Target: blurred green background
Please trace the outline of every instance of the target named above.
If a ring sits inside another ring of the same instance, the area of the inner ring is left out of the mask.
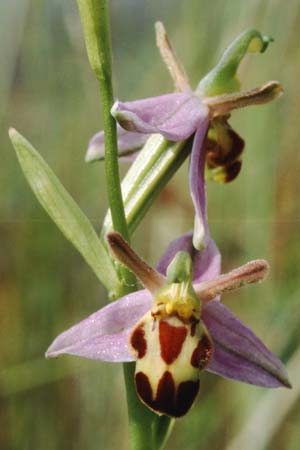
[[[4,450],[71,450],[128,449],[125,399],[121,365],[106,364],[69,357],[47,361],[43,357],[44,352],[56,335],[105,304],[105,293],[81,257],[63,237],[38,204],[24,179],[7,136],[8,126],[14,126],[30,140],[48,162],[99,231],[107,206],[102,163],[87,166],[83,160],[88,139],[102,126],[97,85],[88,65],[76,3],[69,0],[0,0],[0,137],[1,141],[0,266],[0,448]],[[298,450],[300,439],[300,353],[300,283],[299,228],[300,224],[299,79],[300,72],[299,33],[300,5],[298,0],[253,0],[249,1],[227,0],[113,0],[111,4],[115,94],[125,101],[172,91],[172,84],[155,47],[153,24],[158,19],[163,21],[193,85],[215,64],[224,48],[241,32],[251,27],[274,37],[275,41],[265,54],[246,57],[240,71],[243,87],[250,88],[272,79],[281,80],[286,95],[271,104],[234,113],[231,122],[246,141],[242,173],[231,185],[210,184],[208,188],[210,229],[223,254],[223,269],[228,270],[252,258],[266,258],[271,264],[271,275],[265,283],[224,297],[223,301],[257,333],[272,350],[290,366],[293,390],[268,390],[241,384],[203,372],[201,394],[190,414],[178,422],[167,449],[262,450]],[[153,265],[169,241],[192,226],[193,211],[188,191],[186,164],[157,200],[136,233],[133,242],[136,249]]]

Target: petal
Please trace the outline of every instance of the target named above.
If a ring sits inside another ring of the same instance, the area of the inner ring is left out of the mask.
[[[207,120],[208,114],[208,108],[203,104],[199,98],[194,95],[187,93],[175,93],[126,103],[116,102],[111,111],[112,114],[122,127],[130,131],[134,131],[142,133],[160,133],[166,138],[174,141],[183,140],[191,136],[202,123]]]
[[[205,249],[199,251],[194,248],[192,240],[193,239],[192,232],[188,232],[171,242],[164,254],[161,258],[157,265],[157,270],[164,275],[166,275],[166,270],[178,251],[186,251],[192,256],[193,262],[193,282],[196,283],[216,278],[219,276],[221,269],[221,255],[214,241],[210,239]]]
[[[152,296],[145,290],[141,290],[130,294],[106,306],[58,336],[51,345],[46,353],[46,357],[54,357],[64,354],[70,354],[103,361],[120,362],[131,361],[134,359],[129,350],[128,343],[128,338],[132,328],[145,313],[151,308],[152,302]]]
[[[197,131],[194,138],[193,148],[192,148],[190,164],[190,171],[189,176],[191,196],[195,207],[195,221],[193,243],[196,248],[200,249],[206,246],[209,240],[209,232],[207,219],[206,202],[205,168],[205,161],[206,157],[204,144],[208,127],[208,121],[207,119]]]
[[[119,125],[117,125],[118,150],[118,154],[122,162],[126,162],[130,156],[131,161],[132,159],[132,154],[136,152],[141,149],[149,137],[149,135],[144,134],[140,133],[130,132],[125,130]],[[85,158],[85,162],[90,162],[104,159],[105,150],[104,143],[104,132],[102,131],[94,135],[89,142],[87,152]]]
[[[215,349],[212,360],[207,369],[209,371],[220,375],[224,377],[263,387],[290,387],[287,373],[285,368],[279,359],[269,351],[259,338],[223,305],[214,300],[208,304],[203,308],[202,318],[210,333],[215,345]]]

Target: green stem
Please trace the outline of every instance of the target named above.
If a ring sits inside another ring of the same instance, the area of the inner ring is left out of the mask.
[[[127,228],[123,203],[121,192],[119,171],[116,127],[116,123],[110,112],[112,106],[114,102],[113,90],[111,76],[110,37],[109,22],[106,1],[99,1],[103,6],[100,25],[102,32],[102,38],[99,43],[101,53],[107,55],[106,64],[101,66],[102,70],[97,77],[99,84],[102,108],[105,139],[105,162],[107,189],[112,218],[114,229],[120,233],[128,242],[129,236]]]
[[[123,371],[125,380],[127,397],[129,422],[130,448],[132,450],[155,450],[159,448],[155,446],[155,440],[153,436],[153,425],[161,418],[144,406],[139,399],[136,393],[135,387],[133,382],[135,370],[135,363],[127,363],[123,365]]]
[[[162,417],[157,416],[156,420],[154,422],[153,426],[153,430],[154,448],[157,450],[163,450],[165,446],[166,442],[167,442],[175,424],[175,419],[173,419],[167,416],[160,416]]]
[[[78,4],[84,31],[87,50],[90,63],[99,83],[105,138],[105,158],[107,189],[112,218],[114,229],[120,233],[127,241],[129,238],[121,193],[117,151],[117,146],[116,123],[110,113],[111,108],[114,102],[112,81],[110,33],[108,7],[107,0],[78,0]]]
[[[81,17],[89,60],[92,68],[97,78],[99,85],[102,109],[105,140],[105,159],[106,183],[111,215],[112,219],[113,229],[117,231],[129,242],[129,236],[122,197],[118,161],[116,123],[110,113],[111,108],[114,102],[112,79],[110,33],[108,4],[107,0],[77,0]],[[131,272],[122,266],[118,271],[127,293],[135,289],[136,282]]]
[[[113,229],[119,232],[129,242],[129,234],[125,217],[124,207],[121,190],[117,153],[117,145],[116,124],[110,113],[114,101],[113,94],[112,81],[110,37],[109,20],[107,0],[77,0],[81,17],[90,64],[96,75],[99,84],[102,107],[105,139],[105,160],[107,189]],[[123,365],[126,388],[131,446],[131,450],[153,450],[153,439],[152,435],[153,423],[157,416],[142,404],[138,398],[135,390],[134,379],[135,363],[127,363]],[[124,266],[120,272],[123,287],[121,295],[136,290],[135,278]]]

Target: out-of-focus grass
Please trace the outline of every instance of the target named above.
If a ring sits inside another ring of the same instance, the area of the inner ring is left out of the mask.
[[[14,126],[28,137],[43,155],[98,229],[107,205],[102,164],[87,166],[82,161],[89,136],[102,126],[96,82],[88,66],[75,2],[57,1],[18,0],[18,2],[2,2],[0,19],[1,169],[0,331],[1,335],[0,362],[0,447],[4,449],[127,449],[126,412],[120,366],[65,357],[56,361],[42,361],[43,353],[56,334],[105,304],[105,294],[98,281],[40,208],[22,176],[6,133],[8,126]],[[249,89],[269,79],[281,80],[286,94],[273,104],[233,114],[232,123],[247,142],[242,172],[238,179],[228,186],[209,185],[209,214],[212,233],[222,251],[224,269],[228,269],[251,258],[264,257],[271,262],[271,275],[265,283],[223,298],[227,304],[262,337],[269,347],[287,361],[300,344],[300,317],[299,312],[300,276],[299,237],[300,215],[298,196],[300,192],[299,127],[299,42],[298,29],[300,10],[299,1],[259,0],[248,2],[217,0],[177,0],[145,2],[131,1],[111,2],[116,96],[123,99],[132,99],[172,91],[172,86],[154,45],[153,24],[156,19],[163,20],[194,85],[216,61],[227,44],[244,29],[254,27],[276,39],[265,54],[248,57],[241,70],[243,85]],[[242,430],[266,394],[264,390],[203,374],[200,398],[190,414],[178,423],[168,448],[194,450],[202,448],[221,450]],[[153,264],[171,239],[192,226],[193,213],[188,193],[186,165],[160,197],[136,234],[134,245]],[[300,439],[299,424],[300,414],[297,404],[285,416],[264,450],[297,450]]]

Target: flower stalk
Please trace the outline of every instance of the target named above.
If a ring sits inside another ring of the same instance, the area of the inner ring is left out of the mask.
[[[78,5],[83,27],[87,51],[91,67],[95,73],[99,86],[102,109],[104,130],[105,134],[105,163],[107,190],[112,218],[113,228],[121,234],[126,240],[130,240],[126,222],[122,197],[120,183],[116,127],[116,123],[110,113],[114,101],[112,81],[111,54],[110,33],[108,3],[107,0],[78,0]]]

